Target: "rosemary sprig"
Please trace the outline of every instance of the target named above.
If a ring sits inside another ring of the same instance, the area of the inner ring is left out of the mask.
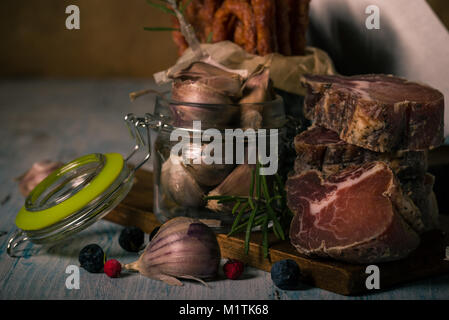
[[[213,36],[213,32],[211,31],[208,35],[206,41],[206,43],[212,43]]]
[[[245,244],[244,249],[246,254],[248,254],[251,235],[255,227],[260,227],[262,234],[262,244],[264,256],[267,259],[269,252],[268,234],[272,231],[278,239],[286,240],[285,235],[293,215],[286,205],[286,196],[283,183],[281,177],[276,174],[268,183],[267,176],[260,174],[260,166],[258,163],[253,171],[252,171],[249,196],[212,196],[206,197],[206,200],[218,200],[219,203],[224,203],[233,204],[232,213],[235,217],[228,236],[241,232],[245,232]]]
[[[166,4],[161,4],[150,0],[146,0],[147,4],[164,12],[175,16],[175,14],[174,10],[170,9]],[[165,1],[160,1],[165,3],[167,2]]]
[[[160,3],[150,0],[146,0],[146,3],[151,6],[160,10],[165,13],[175,16],[176,16],[176,14],[174,10],[167,6],[169,3],[165,0],[159,0]],[[166,27],[144,27],[143,29],[147,31],[180,31],[180,29],[178,28]],[[192,0],[189,0],[184,3],[185,2],[181,2],[179,6],[179,11],[182,15],[183,14],[185,10],[190,4]]]
[[[190,0],[186,1],[185,5],[184,2],[181,2],[179,6],[179,10],[182,14],[183,13],[185,9],[189,6],[192,1],[193,0]]]
[[[243,215],[247,209],[249,205],[249,203],[244,203],[246,204],[242,205],[235,219],[234,220],[233,224],[231,228],[231,230],[235,230],[239,224],[240,221]],[[233,213],[234,215],[234,212]]]

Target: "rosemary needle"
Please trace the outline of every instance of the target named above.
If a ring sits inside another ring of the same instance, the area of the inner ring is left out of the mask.
[[[146,0],[147,4],[160,10],[166,13],[173,15],[175,15],[175,12],[171,9],[169,8],[165,5],[156,3],[150,0]]]
[[[249,248],[249,244],[251,233],[252,228],[254,220],[255,217],[257,212],[258,206],[258,204],[257,203],[255,207],[252,211],[249,218],[248,224],[246,229],[245,240],[245,253],[248,254]]]
[[[267,215],[264,216],[262,232],[263,236],[262,247],[263,245],[264,258],[267,258],[268,256],[268,217]]]
[[[239,207],[241,203],[241,202],[239,199],[234,206],[232,210],[232,214],[234,215],[236,211]]]
[[[240,209],[238,214],[235,219],[231,228],[231,231],[227,234],[229,235],[233,234],[235,231],[243,215],[243,214],[246,210],[249,204],[247,203],[245,203]]]

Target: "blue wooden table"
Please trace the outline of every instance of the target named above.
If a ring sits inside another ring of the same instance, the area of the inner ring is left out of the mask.
[[[358,297],[347,297],[310,287],[295,291],[278,290],[273,284],[268,273],[254,269],[248,268],[243,279],[235,281],[220,278],[206,287],[198,283],[186,281],[183,287],[171,287],[161,282],[145,278],[137,274],[124,274],[122,278],[112,279],[103,274],[92,274],[80,269],[80,289],[67,290],[65,283],[68,276],[65,269],[70,265],[78,265],[78,254],[81,248],[90,243],[97,243],[103,248],[108,256],[127,263],[137,259],[137,254],[126,253],[118,246],[118,237],[122,227],[102,220],[68,241],[45,247],[28,245],[22,258],[11,258],[6,253],[7,240],[14,230],[14,219],[24,200],[19,191],[15,179],[35,162],[45,159],[68,161],[85,154],[96,152],[118,152],[125,155],[131,150],[132,143],[122,119],[129,112],[141,114],[152,110],[152,97],[144,97],[131,104],[128,97],[129,92],[154,86],[150,80],[1,80],[0,85],[0,230],[7,233],[0,237],[0,299],[221,299],[226,300],[245,299],[449,299],[449,275],[437,277],[404,285],[391,290],[378,292]]]

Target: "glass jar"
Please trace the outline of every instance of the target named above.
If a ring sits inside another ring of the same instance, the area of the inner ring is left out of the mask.
[[[178,216],[184,216],[208,220],[208,225],[215,227],[217,232],[228,232],[234,220],[231,205],[205,199],[206,196],[217,195],[227,195],[248,196],[252,172],[255,168],[257,158],[261,165],[266,167],[266,173],[273,174],[277,171],[283,141],[285,118],[283,99],[279,96],[270,102],[247,105],[231,105],[184,103],[171,100],[166,93],[156,98],[155,110],[152,116],[154,121],[160,121],[157,137],[152,147],[154,182],[154,214],[161,223]],[[261,128],[257,130],[239,128],[242,110],[246,107],[259,112],[262,116]]]
[[[12,257],[21,257],[16,253],[27,241],[38,245],[55,243],[71,236],[85,229],[103,217],[120,203],[131,189],[135,171],[141,167],[150,157],[150,128],[158,128],[160,123],[152,121],[148,118],[139,118],[129,113],[124,119],[135,142],[133,150],[126,158],[117,153],[100,154],[96,153],[83,156],[72,161],[55,170],[35,187],[26,198],[24,205],[16,216],[16,230],[8,240],[6,249],[8,255]],[[131,167],[128,161],[136,156],[141,158],[139,163]]]

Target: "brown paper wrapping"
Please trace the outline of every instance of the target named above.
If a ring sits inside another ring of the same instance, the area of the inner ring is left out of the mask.
[[[302,87],[299,80],[301,75],[308,73],[315,74],[335,74],[335,70],[332,61],[325,51],[312,47],[307,47],[306,52],[304,56],[286,56],[276,53],[260,56],[248,53],[239,46],[229,40],[212,44],[201,44],[202,49],[216,62],[232,69],[241,69],[248,70],[249,75],[260,65],[264,65],[270,68],[270,77],[273,81],[274,87],[294,94],[305,95],[305,88]],[[176,72],[185,68],[198,59],[194,54],[190,47],[178,60],[175,65],[164,71],[154,74],[155,83],[162,84],[171,81],[170,76]]]

